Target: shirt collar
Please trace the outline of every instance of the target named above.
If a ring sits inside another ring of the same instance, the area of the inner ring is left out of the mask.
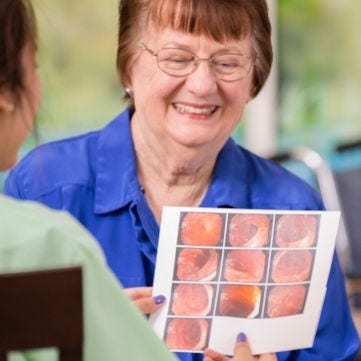
[[[140,190],[140,186],[136,176],[136,166],[134,150],[130,128],[130,119],[131,115],[129,110],[125,110],[100,131],[98,142],[95,200],[95,213],[105,213],[113,211],[122,207],[133,200]]]
[[[122,207],[136,199],[141,189],[136,173],[136,162],[130,128],[130,110],[126,109],[99,132],[95,198],[95,213],[105,213],[113,211]],[[229,139],[221,150],[217,159],[212,181],[201,206],[217,207],[246,208],[248,204],[247,178],[250,172],[245,157],[244,150]]]

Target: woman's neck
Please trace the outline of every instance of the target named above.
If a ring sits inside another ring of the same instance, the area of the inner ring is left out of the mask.
[[[162,148],[162,144],[150,144],[144,141],[144,139],[135,132],[133,138],[136,153],[138,177],[141,184],[145,191],[145,196],[158,222],[160,222],[162,207],[166,205],[171,206],[198,206],[204,197],[211,179],[216,158],[209,160],[209,152],[202,155],[200,151],[190,149],[176,150],[173,146],[171,151]]]

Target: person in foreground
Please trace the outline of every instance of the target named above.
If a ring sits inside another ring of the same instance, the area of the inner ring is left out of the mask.
[[[9,272],[79,265],[83,267],[85,339],[84,348],[84,361],[148,360],[150,354],[152,360],[163,361],[171,361],[176,359],[153,332],[144,318],[132,304],[121,288],[118,281],[108,269],[101,249],[89,232],[65,212],[51,210],[37,203],[14,200],[0,194],[0,228],[1,232],[0,251],[0,272]],[[16,163],[19,148],[33,127],[35,115],[40,103],[41,88],[36,66],[37,41],[35,16],[30,2],[26,0],[1,0],[0,5],[0,171],[7,170]],[[12,352],[9,357],[10,361],[30,360],[35,361],[50,361],[58,359],[57,352],[53,350],[22,352]],[[147,297],[139,298],[135,289],[132,295],[136,306],[145,312],[156,309],[157,305]],[[235,345],[248,344],[243,337],[237,341]],[[249,351],[244,360],[254,360]]]
[[[80,265],[83,269],[84,321],[85,340],[84,345],[84,361],[147,360],[151,353],[155,360],[171,361],[176,359],[153,332],[141,313],[132,304],[121,288],[118,281],[107,266],[101,249],[90,233],[66,212],[51,210],[37,203],[15,200],[0,194],[0,273]],[[0,0],[0,171],[5,171],[16,163],[19,148],[33,127],[35,115],[40,102],[41,94],[35,59],[37,42],[35,17],[30,2],[26,0]],[[11,352],[8,361],[30,360],[35,361],[54,361],[58,359],[56,350],[38,350],[23,352]],[[0,350],[4,347],[0,336]]]
[[[269,74],[272,62],[271,31],[266,0],[122,0],[119,5],[119,24],[117,66],[120,82],[126,90],[129,106],[102,129],[78,136],[42,145],[29,153],[9,175],[5,188],[7,194],[19,198],[36,200],[54,208],[67,210],[92,232],[103,249],[109,266],[128,291],[131,299],[149,300],[149,289],[152,285],[156,260],[162,206],[224,207],[254,209],[323,210],[324,206],[318,194],[303,181],[272,162],[261,158],[235,143],[231,138],[231,134],[240,121],[246,106],[261,90]],[[338,258],[335,253],[329,276],[326,296],[313,347],[306,349],[277,352],[278,361],[353,360],[359,348],[359,339],[352,320]],[[205,354],[200,353],[177,353],[181,361],[200,361],[204,357],[220,361],[228,358],[206,349]],[[276,355],[261,355],[253,359],[274,359]],[[153,312],[154,307],[148,307],[143,313]]]

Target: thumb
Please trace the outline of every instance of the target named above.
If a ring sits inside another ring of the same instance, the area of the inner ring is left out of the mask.
[[[165,298],[162,294],[154,297],[146,297],[138,299],[134,301],[133,301],[136,306],[142,313],[146,315],[150,314],[154,312],[159,308],[161,307],[165,300]]]
[[[246,336],[242,331],[237,337],[237,342],[235,343],[234,350],[234,361],[240,361],[252,357],[252,353]]]

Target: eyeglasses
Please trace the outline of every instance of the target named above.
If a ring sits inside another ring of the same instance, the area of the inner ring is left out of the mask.
[[[249,57],[238,53],[219,53],[208,58],[200,58],[194,53],[184,49],[176,48],[162,48],[158,51],[154,51],[150,49],[144,44],[140,42],[139,47],[149,53],[156,58],[157,64],[160,70],[171,76],[178,77],[186,76],[192,74],[197,68],[201,61],[207,61],[212,69],[217,79],[229,82],[240,80],[246,77],[254,63]]]

